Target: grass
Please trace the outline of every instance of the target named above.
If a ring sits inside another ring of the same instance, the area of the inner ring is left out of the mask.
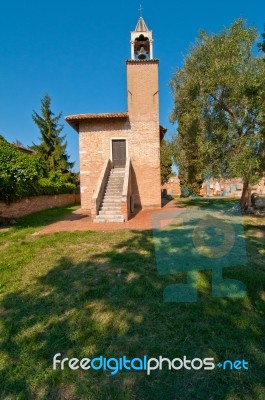
[[[244,281],[248,295],[241,299],[211,298],[211,272],[200,272],[199,289],[199,299],[197,303],[163,303],[163,289],[168,285],[184,281],[184,274],[169,276],[159,276],[156,267],[152,231],[83,232],[59,233],[42,236],[33,235],[40,227],[59,219],[74,208],[63,208],[42,212],[19,220],[17,225],[0,233],[0,398],[8,400],[36,399],[107,400],[191,400],[221,399],[226,400],[261,400],[265,399],[264,321],[265,317],[264,218],[245,217],[248,263],[246,267],[228,269],[224,276]],[[210,371],[165,370],[155,371],[148,377],[144,371],[123,371],[113,376],[108,371],[52,370],[52,357],[58,352],[67,357],[93,357],[101,355],[108,357],[119,357],[124,354],[132,358],[147,355],[151,357],[162,355],[169,358],[181,357],[214,357],[216,361],[227,359],[246,359],[249,363],[249,371],[224,371],[217,369]],[[187,201],[177,200],[187,207],[198,204],[195,199]]]

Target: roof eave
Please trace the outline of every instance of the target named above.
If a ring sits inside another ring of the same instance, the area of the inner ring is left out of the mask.
[[[161,141],[164,137],[168,129],[160,125],[159,127],[160,129],[160,139]]]
[[[70,115],[65,117],[65,119],[72,128],[75,129],[79,134],[79,128],[80,122],[85,121],[98,121],[114,119],[119,120],[127,119],[129,116],[127,112],[120,112],[118,113],[112,113],[92,114],[84,114]]]

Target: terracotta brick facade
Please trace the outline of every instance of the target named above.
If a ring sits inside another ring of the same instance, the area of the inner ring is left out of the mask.
[[[135,206],[143,208],[152,207],[161,207],[160,174],[160,136],[158,90],[158,60],[146,60],[142,61],[127,61],[128,105],[128,118],[92,118],[79,121],[80,174],[81,194],[81,208],[91,210],[91,199],[101,172],[106,160],[112,159],[112,139],[126,139],[126,157],[131,159],[132,171],[132,193],[134,197]]]

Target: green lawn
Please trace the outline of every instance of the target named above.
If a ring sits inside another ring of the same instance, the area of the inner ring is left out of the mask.
[[[163,289],[170,284],[184,281],[184,274],[173,276],[159,276],[156,267],[152,231],[82,232],[60,233],[43,236],[32,235],[42,226],[60,218],[73,207],[42,212],[22,219],[7,231],[0,229],[0,399],[12,400],[23,399],[146,400],[213,400],[217,399],[236,400],[265,400],[264,320],[265,316],[265,235],[264,218],[246,217],[244,221],[247,241],[248,263],[246,267],[227,269],[225,276],[243,281],[247,285],[248,296],[241,299],[211,298],[211,272],[200,272],[199,299],[197,303],[163,303]],[[101,355],[108,357],[141,357],[145,355],[152,357],[164,356],[172,359],[176,357],[213,357],[217,360],[244,359],[249,362],[249,371],[226,371],[215,369],[211,371],[166,370],[154,371],[148,377],[144,371],[124,371],[112,376],[109,371],[52,370],[53,355],[58,352],[67,357],[93,357]],[[186,207],[197,204],[195,200],[178,201]]]

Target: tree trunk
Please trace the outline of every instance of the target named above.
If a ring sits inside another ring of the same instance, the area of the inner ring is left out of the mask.
[[[251,184],[250,186],[249,182],[244,182],[243,187],[242,196],[241,194],[240,204],[242,212],[246,212],[249,208],[251,205]]]

